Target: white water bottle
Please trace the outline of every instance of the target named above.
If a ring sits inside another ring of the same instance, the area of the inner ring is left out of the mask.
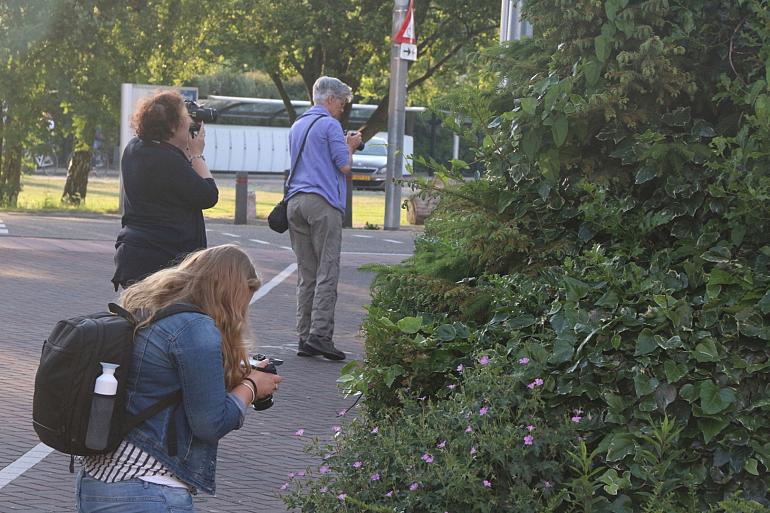
[[[85,444],[87,448],[94,450],[104,450],[107,446],[110,427],[118,383],[114,374],[119,365],[100,361],[103,373],[96,380],[87,430]]]

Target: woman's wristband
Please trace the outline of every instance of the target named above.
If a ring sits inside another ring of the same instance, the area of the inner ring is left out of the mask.
[[[253,387],[255,398],[255,400],[258,394],[258,388],[254,380],[253,380],[249,377],[245,377],[244,380],[245,381],[249,382]]]
[[[242,385],[249,389],[252,395],[252,398],[251,403],[253,403],[256,399],[256,387],[252,388],[253,383],[254,383],[251,379],[247,378],[246,378],[251,384],[245,381],[242,382],[238,385]]]

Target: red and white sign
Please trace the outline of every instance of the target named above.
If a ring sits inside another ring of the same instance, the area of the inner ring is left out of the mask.
[[[394,43],[401,43],[414,44],[416,41],[414,23],[414,0],[411,0],[403,23],[393,40]]]

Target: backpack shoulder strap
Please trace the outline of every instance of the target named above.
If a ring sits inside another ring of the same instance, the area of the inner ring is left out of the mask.
[[[298,153],[297,159],[295,160],[293,165],[292,165],[284,187],[284,196],[286,195],[289,189],[292,178],[293,178],[294,172],[299,162],[303,152],[310,131],[315,123],[323,117],[326,117],[326,115],[318,115],[310,124],[304,135],[302,143]]]
[[[157,311],[153,317],[151,322],[156,322],[162,319],[179,313],[190,312],[205,314],[199,307],[190,303],[179,302],[169,305]]]
[[[157,311],[150,322],[155,322],[178,313],[187,312],[191,312],[205,314],[200,308],[190,303],[179,302],[169,305]],[[108,304],[109,311],[124,318],[130,322],[135,326],[146,317],[140,313],[138,317],[133,314],[119,305],[112,302]]]
[[[182,394],[181,390],[177,390],[162,397],[155,403],[133,416],[127,417],[124,423],[123,430],[123,436],[142,423],[146,420],[155,415],[167,407],[180,402],[182,398]]]
[[[112,313],[120,316],[129,321],[133,325],[138,324],[138,320],[133,314],[116,303],[110,302],[108,305],[108,310]]]

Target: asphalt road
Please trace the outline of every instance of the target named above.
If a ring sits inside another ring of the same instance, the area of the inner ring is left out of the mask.
[[[113,245],[120,223],[119,216],[84,216],[40,215],[0,212],[0,402],[0,513],[74,512],[74,476],[68,473],[69,457],[41,448],[31,426],[32,390],[42,342],[59,319],[101,310],[117,296],[111,285]],[[256,340],[256,349],[286,360],[280,370],[285,379],[273,408],[263,413],[250,412],[244,427],[221,440],[218,458],[216,497],[197,495],[196,506],[198,512],[242,512],[285,513],[278,490],[289,474],[320,463],[303,450],[310,438],[330,439],[333,426],[346,424],[337,413],[354,404],[352,398],[343,398],[335,384],[342,364],[318,358],[297,358],[294,325],[296,275],[291,270],[295,262],[287,234],[275,234],[263,224],[238,226],[227,223],[207,222],[209,244],[237,243],[250,255],[262,277],[265,291],[250,308],[250,321]],[[353,360],[363,356],[363,339],[359,330],[368,303],[372,274],[359,268],[366,263],[398,263],[413,252],[415,231],[390,231],[344,230],[338,305],[336,311],[335,343]],[[302,437],[294,435],[300,427],[306,431]]]

